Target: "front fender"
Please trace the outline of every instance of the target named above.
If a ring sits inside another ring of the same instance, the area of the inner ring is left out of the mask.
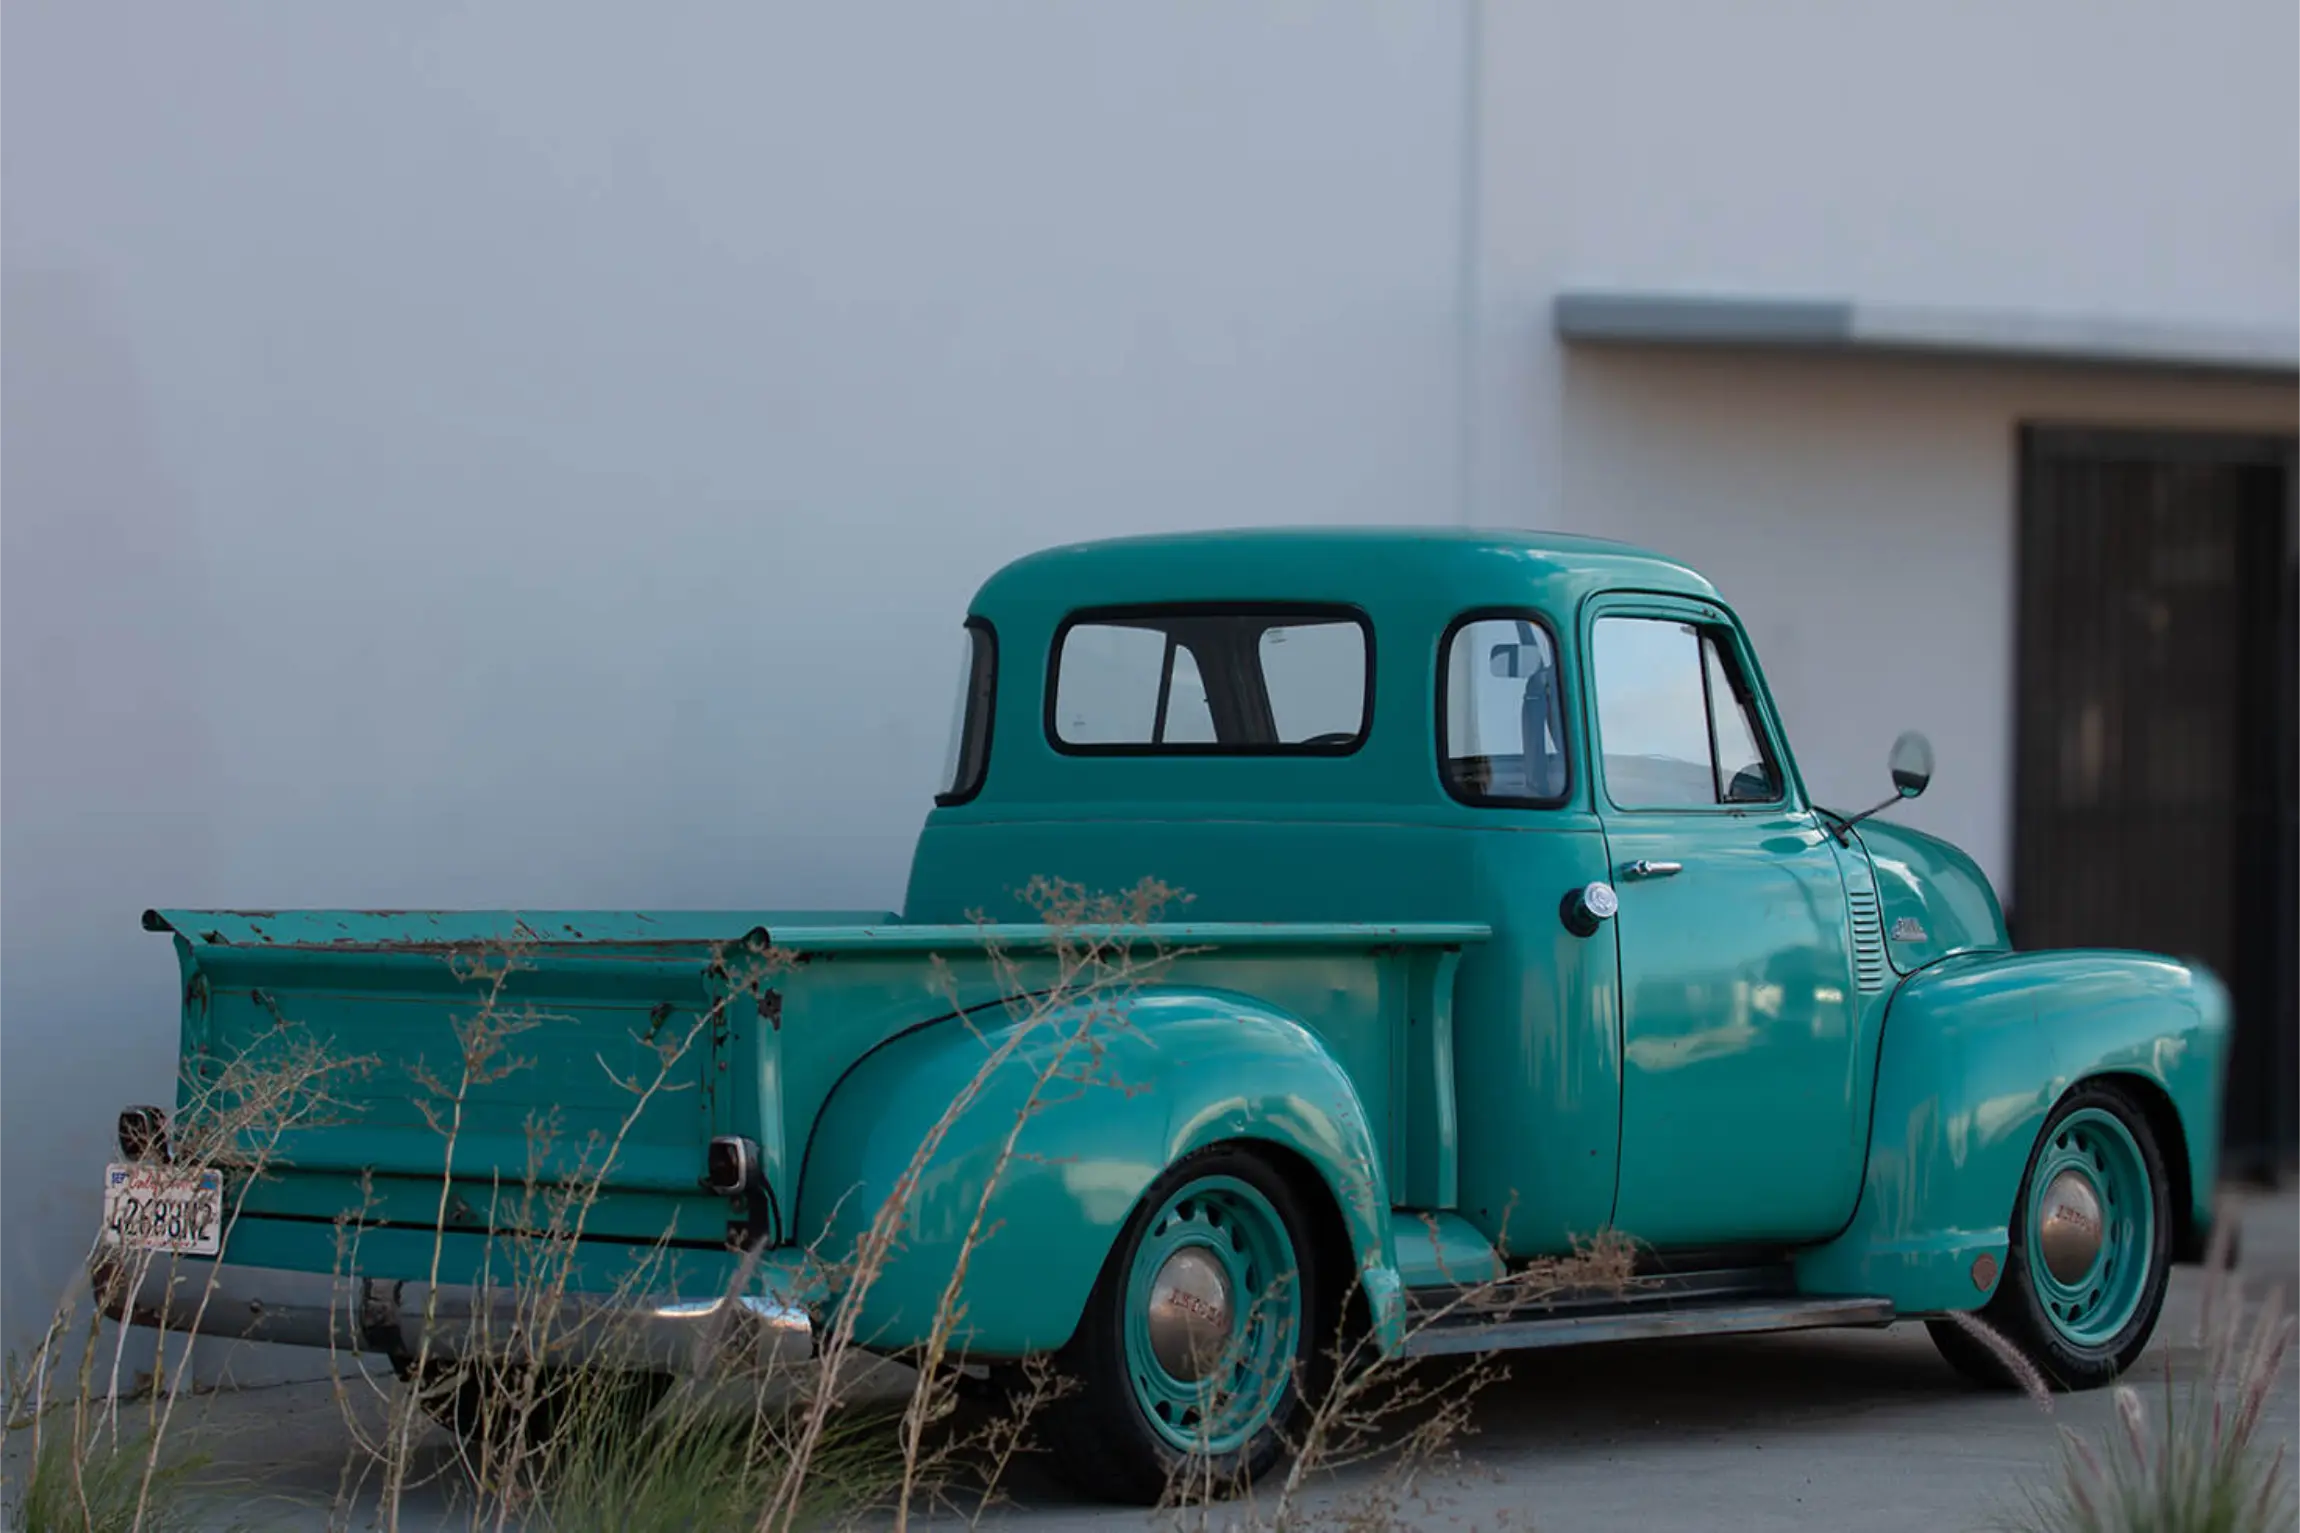
[[[1976,954],[1942,962],[1907,979],[1890,1003],[1883,1031],[1866,1172],[1856,1214],[1838,1238],[1804,1253],[1797,1263],[1799,1287],[1808,1292],[1885,1296],[1905,1315],[1974,1309],[1987,1301],[2003,1268],[2013,1202],[2046,1116],[2070,1087],[2095,1078],[2125,1078],[2173,1122],[2165,1157],[2185,1167],[2188,1204],[2175,1210],[2201,1228],[2209,1221],[2217,1158],[2228,1014],[2226,992],[2209,971],[2151,955],[2093,951]]]
[[[1107,1020],[1110,1002],[1085,1002],[1019,1023],[994,1010],[930,1025],[892,1039],[861,1060],[833,1092],[814,1125],[798,1197],[798,1238],[832,1264],[849,1261],[881,1207],[897,1196],[913,1156],[1003,1042],[1022,1026],[1033,1030],[954,1119],[910,1188],[900,1235],[877,1277],[839,1301],[857,1303],[855,1338],[872,1349],[895,1350],[924,1341],[964,1252],[954,1348],[983,1359],[1054,1350],[1069,1341],[1115,1237],[1150,1183],[1179,1157],[1223,1140],[1261,1141],[1296,1156],[1319,1175],[1344,1226],[1385,1351],[1402,1331],[1403,1311],[1380,1159],[1354,1086],[1317,1037],[1299,1021],[1246,995],[1216,990],[1150,988],[1128,999],[1120,1026]],[[1074,1050],[1044,1082],[1060,1041],[1085,1027],[1093,1048]],[[995,1184],[972,1252],[964,1251],[985,1186]]]

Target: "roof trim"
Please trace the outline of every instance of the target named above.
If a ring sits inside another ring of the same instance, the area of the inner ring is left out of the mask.
[[[2300,331],[1998,310],[1915,307],[1828,298],[1740,296],[1632,291],[1568,290],[1553,300],[1554,332],[1568,345],[1633,345],[1891,354],[1920,354],[2006,362],[2054,362],[2291,377],[2300,375]]]

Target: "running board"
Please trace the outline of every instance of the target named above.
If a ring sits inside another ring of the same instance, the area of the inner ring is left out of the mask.
[[[1441,1321],[1424,1326],[1407,1337],[1401,1352],[1408,1357],[1453,1355],[1653,1338],[1763,1333],[1815,1328],[1884,1325],[1895,1318],[1891,1302],[1880,1298],[1816,1298],[1792,1297],[1757,1301],[1714,1302],[1667,1308],[1620,1308],[1609,1313],[1487,1320]]]

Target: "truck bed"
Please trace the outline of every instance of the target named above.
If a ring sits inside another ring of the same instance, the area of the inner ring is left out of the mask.
[[[1109,933],[1030,924],[908,925],[885,912],[166,911],[147,912],[145,926],[174,935],[184,978],[184,1100],[217,1089],[274,1054],[357,1062],[330,1076],[324,1116],[266,1136],[267,1175],[246,1185],[239,1244],[316,1251],[323,1234],[359,1233],[370,1265],[429,1248],[435,1229],[471,1235],[541,1226],[554,1190],[596,1185],[581,1230],[590,1240],[725,1250],[733,1208],[700,1187],[705,1145],[716,1134],[746,1134],[758,1142],[779,1243],[789,1244],[809,1131],[823,1105],[854,1062],[890,1037],[968,1012],[989,1021],[1061,979],[1065,939]],[[1448,1207],[1453,1185],[1452,977],[1461,947],[1489,935],[1482,925],[1175,922],[1127,929],[1133,953],[1168,955],[1143,977],[1151,984],[1243,993],[1298,1017],[1346,1069],[1367,1111],[1397,1203]],[[499,1034],[496,1053],[467,1072],[468,1043]]]

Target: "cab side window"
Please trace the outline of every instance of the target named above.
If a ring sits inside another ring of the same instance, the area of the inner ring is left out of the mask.
[[[1780,776],[1765,749],[1753,702],[1719,633],[1679,619],[1608,616],[1594,623],[1591,662],[1605,788],[1612,803],[1621,808],[1682,808],[1778,802],[1782,796]]]
[[[1546,624],[1531,615],[1509,614],[1465,618],[1454,626],[1446,644],[1438,723],[1441,771],[1447,790],[1462,802],[1509,807],[1549,807],[1563,802],[1570,782],[1556,645]]]

